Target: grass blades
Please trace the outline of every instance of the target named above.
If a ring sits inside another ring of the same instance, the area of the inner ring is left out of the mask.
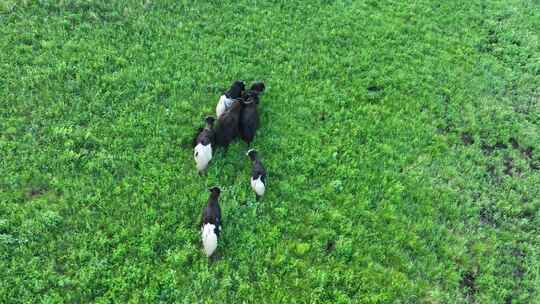
[[[540,57],[540,4],[536,1],[297,1],[238,1],[233,4],[217,1],[7,1],[0,2],[0,225],[0,303],[89,303],[94,302],[203,303],[535,303],[540,302],[539,190],[540,180]],[[197,176],[190,143],[194,132],[212,112],[220,95],[234,79],[263,80],[267,86],[260,103],[261,125],[252,147],[257,148],[268,172],[268,190],[259,204],[249,186],[250,165],[243,141],[232,144],[226,155],[218,150],[205,177]],[[222,187],[223,233],[216,260],[210,263],[201,250],[198,222],[208,195],[206,188],[216,185]]]

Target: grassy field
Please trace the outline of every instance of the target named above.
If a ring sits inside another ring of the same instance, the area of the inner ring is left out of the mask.
[[[0,5],[0,303],[511,303],[540,303],[540,2],[536,0],[450,1],[236,1],[234,5],[216,1],[29,1],[1,0]],[[250,165],[242,141],[231,146],[227,154],[217,153],[205,178],[197,176],[190,143],[194,132],[212,112],[219,96],[234,79],[262,80],[268,85],[260,106],[262,125],[254,143],[269,172],[269,188],[263,201],[257,204],[249,186]],[[208,196],[207,186],[222,186],[221,204],[225,223],[217,261],[210,264],[201,249],[198,222]]]

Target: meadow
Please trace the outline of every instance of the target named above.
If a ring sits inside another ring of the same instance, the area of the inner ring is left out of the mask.
[[[448,1],[211,1],[1,0],[0,5],[0,303],[540,303],[540,2],[536,0]],[[196,173],[191,142],[195,131],[214,110],[219,96],[236,79],[265,81],[266,89],[259,106],[262,124],[253,143],[268,171],[267,194],[257,203],[249,185],[250,166],[243,141],[236,141],[225,154],[218,150],[204,178]],[[222,187],[223,232],[216,261],[210,262],[202,252],[198,224],[208,197],[208,186]]]

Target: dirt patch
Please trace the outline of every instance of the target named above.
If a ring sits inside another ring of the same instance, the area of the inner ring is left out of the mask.
[[[529,164],[529,166],[531,170],[540,170],[540,159],[539,159],[535,161],[531,161]]]
[[[486,207],[482,207],[480,210],[479,215],[481,224],[486,225],[488,225],[494,227],[496,226],[496,221],[493,215],[493,212],[487,208]]]
[[[489,29],[488,31],[487,40],[489,44],[497,44],[499,41],[497,33],[493,29]]]
[[[494,148],[494,147],[488,144],[484,143],[482,143],[481,148],[484,154],[487,155],[491,154],[493,152]]]
[[[376,100],[380,99],[383,94],[384,88],[382,85],[371,85],[367,87],[367,95],[369,99],[373,101],[378,101]]]
[[[518,142],[517,139],[516,139],[512,137],[512,138],[509,139],[509,143],[510,143],[513,149],[519,149],[519,147],[520,147]]]
[[[465,132],[461,134],[461,139],[463,143],[463,144],[468,145],[474,144],[474,138],[469,133]]]
[[[517,139],[513,137],[512,136],[509,140],[509,142],[514,150],[519,150],[524,159],[528,161],[529,166],[531,170],[539,170],[540,168],[540,158],[537,160],[534,159],[534,148],[531,146],[524,147],[520,145]],[[522,170],[518,168],[517,170],[519,174]]]
[[[157,101],[161,102],[169,98],[170,97],[170,93],[169,90],[162,90],[158,92],[156,97]]]
[[[532,159],[533,155],[533,147],[529,146],[529,147],[522,149],[521,148],[521,152],[526,158],[531,159]]]
[[[518,266],[514,267],[513,274],[514,277],[521,280],[524,276],[525,272],[525,269],[520,265],[516,265]]]
[[[497,142],[494,146],[495,149],[506,149],[508,148],[507,144],[505,144],[501,142]]]
[[[496,31],[492,29],[487,30],[487,34],[481,43],[475,47],[481,52],[486,53],[492,53],[499,42],[499,39]]]
[[[507,175],[509,176],[513,176],[514,162],[512,157],[506,156],[504,159],[504,168],[503,172]]]
[[[483,142],[481,146],[481,148],[483,151],[485,155],[489,155],[493,153],[496,149],[507,149],[508,147],[508,145],[504,143],[500,142],[495,143],[494,145],[490,145],[484,142]]]
[[[519,143],[516,138],[513,137],[509,139],[509,143],[511,144],[513,149],[519,150],[525,158],[531,159],[533,158],[533,154],[534,148],[531,146],[525,147],[521,147]]]
[[[32,187],[27,193],[27,197],[31,199],[34,198],[38,197],[42,195],[46,192],[46,189],[43,187]]]
[[[334,240],[330,240],[326,242],[325,250],[326,254],[330,254],[331,252],[335,250],[335,246],[336,244]]]
[[[470,303],[474,303],[475,301],[475,297],[478,291],[476,285],[476,274],[471,271],[468,271],[464,273],[460,282],[460,286],[463,291],[464,294],[468,299]]]
[[[522,250],[515,248],[512,251],[512,255],[513,257],[522,258],[526,256],[525,252],[522,251]]]
[[[489,177],[496,183],[500,183],[501,179],[497,173],[496,168],[495,166],[490,164],[491,165],[488,165],[486,169]]]
[[[444,125],[440,126],[437,127],[439,133],[444,133],[444,134],[448,133],[455,127],[449,115],[449,111],[450,97],[447,93],[442,93],[440,94],[444,108],[442,116],[443,116],[444,121]]]
[[[384,90],[384,87],[380,85],[369,85],[367,89],[369,93],[378,93]]]

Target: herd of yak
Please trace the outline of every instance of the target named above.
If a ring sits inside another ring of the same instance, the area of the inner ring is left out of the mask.
[[[235,81],[230,88],[220,96],[216,109],[217,122],[214,117],[206,117],[204,127],[199,129],[194,139],[194,156],[197,170],[201,175],[207,168],[212,158],[212,154],[217,146],[226,149],[230,143],[238,137],[242,138],[250,147],[259,126],[259,115],[257,109],[259,102],[259,95],[266,89],[263,82],[254,82],[249,90],[245,90],[245,83],[241,81]],[[218,200],[221,191],[219,187],[213,187],[209,189],[210,195],[208,202],[203,212],[201,222],[201,229],[202,241],[205,253],[209,258],[217,248],[217,243],[222,226],[221,211]],[[258,201],[265,192],[266,176],[266,171],[259,158],[255,149],[248,149],[247,154],[252,163],[251,187],[255,193]]]

